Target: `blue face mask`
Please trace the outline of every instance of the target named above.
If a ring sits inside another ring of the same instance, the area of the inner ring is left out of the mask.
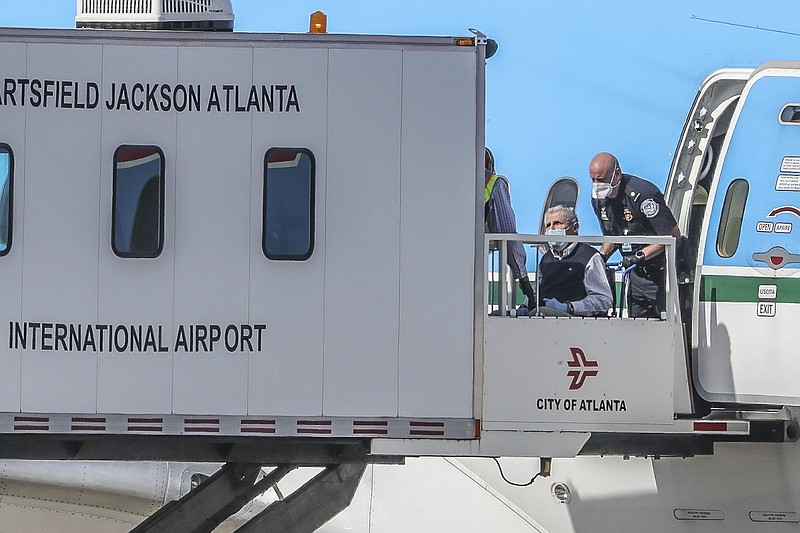
[[[567,247],[569,243],[565,242],[552,242],[548,241],[548,245],[550,246],[551,250],[559,252],[563,251]],[[566,229],[550,229],[545,232],[545,235],[551,236],[552,235],[566,235]]]

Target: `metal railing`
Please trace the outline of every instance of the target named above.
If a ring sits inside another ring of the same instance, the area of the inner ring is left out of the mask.
[[[484,276],[484,307],[489,314],[515,318],[515,282],[507,265],[508,249],[508,241],[519,241],[525,245],[529,265],[533,264],[537,270],[541,258],[547,251],[547,242],[555,240],[553,236],[522,234],[485,234],[484,247],[486,256],[493,258],[486,261],[486,276]],[[569,243],[581,242],[595,246],[605,243],[639,245],[660,244],[665,246],[666,262],[666,311],[660,319],[673,323],[680,319],[679,304],[679,293],[676,273],[675,238],[668,236],[607,236],[559,235],[556,240]],[[621,305],[625,299],[625,283],[628,275],[617,265],[612,262],[607,266],[617,266],[623,282],[622,290],[614,314],[617,318],[626,318]],[[534,271],[529,271],[530,279],[538,295],[538,277]],[[535,261],[531,264],[531,251]],[[533,307],[538,309],[538,300]]]

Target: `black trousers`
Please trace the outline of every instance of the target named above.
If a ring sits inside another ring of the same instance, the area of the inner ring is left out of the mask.
[[[628,284],[628,309],[630,317],[639,318],[660,318],[662,312],[666,311],[666,285],[665,280],[666,268],[651,274],[645,274],[639,269],[635,269],[629,273]]]

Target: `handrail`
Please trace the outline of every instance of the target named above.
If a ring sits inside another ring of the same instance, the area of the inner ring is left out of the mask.
[[[618,312],[617,316],[622,318],[625,301],[626,293],[625,289],[629,274],[638,266],[636,265],[632,265],[622,271],[621,284],[620,300],[618,308]]]

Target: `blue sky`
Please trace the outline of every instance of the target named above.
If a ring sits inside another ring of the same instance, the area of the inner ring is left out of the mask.
[[[785,0],[752,1],[738,0],[620,0],[603,2],[590,0],[405,0],[399,3],[382,0],[233,0],[237,31],[307,32],[309,14],[320,9],[328,15],[329,33],[467,35],[470,27],[477,28],[499,42],[498,54],[487,63],[487,141],[495,153],[498,171],[510,177],[520,233],[535,233],[547,186],[557,177],[571,174],[582,184],[578,210],[583,234],[600,232],[589,207],[587,166],[594,153],[606,150],[617,154],[624,170],[663,186],[686,114],[703,79],[718,68],[754,66],[772,59],[799,59],[800,38],[793,23],[797,2]],[[0,26],[74,27],[75,0],[0,0]]]

